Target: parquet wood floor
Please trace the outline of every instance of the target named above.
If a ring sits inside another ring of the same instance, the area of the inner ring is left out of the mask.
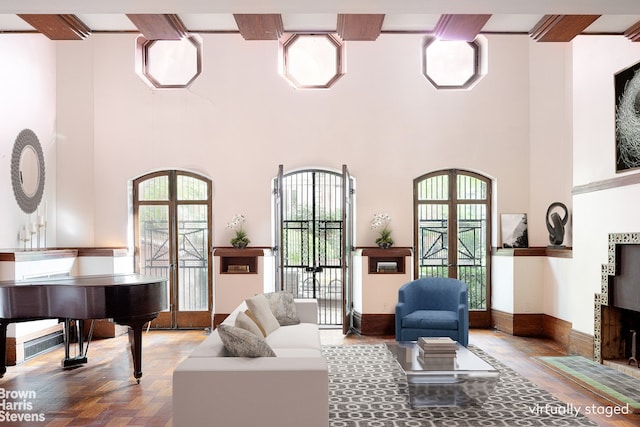
[[[0,380],[0,393],[5,395],[4,402],[31,404],[31,409],[10,411],[19,414],[42,414],[45,422],[8,422],[0,418],[0,426],[136,426],[171,427],[172,389],[171,385],[173,369],[207,336],[203,331],[151,331],[143,336],[143,376],[139,385],[133,378],[127,336],[92,342],[89,351],[89,364],[78,368],[63,371],[60,367],[64,349],[59,348],[18,365],[8,367],[5,377]],[[535,360],[536,355],[563,355],[563,350],[551,340],[516,337],[489,330],[471,330],[470,341],[563,401],[581,407],[611,407],[610,403],[555,373]],[[383,342],[394,337],[374,337],[344,336],[337,330],[321,330],[322,344],[353,344]],[[611,416],[592,414],[588,416],[600,425],[623,427],[640,425],[640,415],[617,415]],[[7,398],[5,394],[18,391],[31,393],[27,398]]]

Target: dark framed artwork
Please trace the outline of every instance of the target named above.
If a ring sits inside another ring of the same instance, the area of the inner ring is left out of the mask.
[[[501,214],[501,229],[503,248],[528,248],[528,238],[527,213],[520,213],[518,214]]]
[[[640,167],[640,72],[640,62],[619,72],[614,75],[615,95],[615,134],[616,156],[616,172],[622,172]]]

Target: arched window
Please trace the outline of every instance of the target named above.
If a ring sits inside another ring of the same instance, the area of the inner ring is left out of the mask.
[[[145,175],[133,181],[133,193],[136,269],[139,273],[169,278],[169,312],[160,313],[153,326],[167,328],[179,328],[210,327],[213,301],[211,271],[211,213],[212,209],[211,190],[212,184],[210,179],[189,172],[170,170]]]
[[[414,272],[415,278],[430,277],[451,277],[460,279],[468,285],[470,321],[473,326],[488,326],[490,321],[490,247],[491,225],[491,179],[473,172],[453,169],[429,173],[414,180],[414,212],[415,222],[414,245],[416,249]]]

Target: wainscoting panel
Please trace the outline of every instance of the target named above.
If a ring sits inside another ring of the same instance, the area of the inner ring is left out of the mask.
[[[593,360],[594,354],[594,336],[589,334],[584,333],[570,328],[569,335],[568,352],[569,354],[582,356],[590,360]]]
[[[594,336],[572,329],[572,325],[570,322],[544,314],[515,314],[504,312],[497,310],[492,310],[492,321],[495,328],[502,332],[517,336],[546,337],[558,343],[567,350],[568,354],[579,355],[591,359],[593,358]]]
[[[540,314],[532,314],[528,313],[522,314],[516,314],[508,313],[496,310],[492,310],[492,322],[495,328],[503,332],[518,336],[544,336],[543,319],[544,315]]]
[[[561,344],[565,348],[569,349],[569,334],[573,325],[569,322],[545,314],[543,318],[543,336],[550,338],[555,341]]]

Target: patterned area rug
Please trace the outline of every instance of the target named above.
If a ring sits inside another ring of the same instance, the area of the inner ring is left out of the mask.
[[[406,379],[400,367],[383,344],[374,345],[323,346],[323,352],[329,363],[330,413],[330,427],[380,427],[403,426],[411,427],[440,426],[589,426],[596,425],[583,415],[576,412],[576,408],[562,402],[479,349],[469,346],[471,350],[500,371],[500,379],[490,398],[482,405],[453,408],[448,407],[414,410],[409,406]]]
[[[581,385],[589,390],[618,405],[628,405],[634,413],[640,413],[640,381],[615,369],[580,356],[565,356],[563,357],[538,357],[541,361],[555,371]]]

